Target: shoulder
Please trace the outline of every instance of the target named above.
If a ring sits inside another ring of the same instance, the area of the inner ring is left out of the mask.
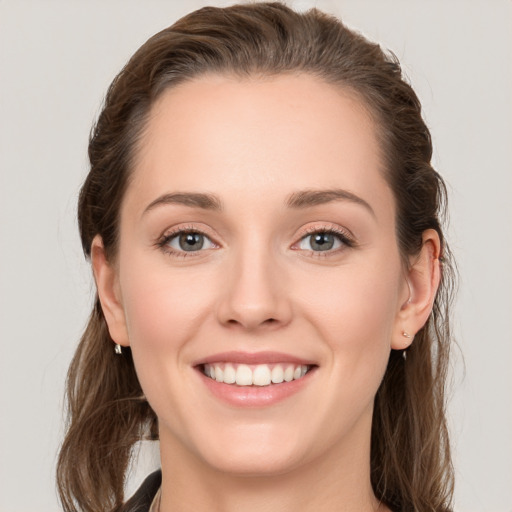
[[[152,502],[161,485],[161,471],[158,470],[148,476],[144,481],[136,492],[119,510],[119,512],[148,512]]]

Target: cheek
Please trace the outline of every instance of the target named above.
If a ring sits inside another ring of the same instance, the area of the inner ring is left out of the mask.
[[[121,273],[121,284],[124,307],[131,347],[136,349],[136,345],[151,345],[155,348],[164,347],[175,344],[177,340],[185,339],[193,335],[193,331],[198,325],[198,317],[205,302],[209,300],[209,292],[202,282],[200,277],[190,272],[174,272],[166,266],[165,261],[156,261],[143,255],[138,258],[134,257],[127,263],[124,273]]]
[[[208,306],[211,302],[211,293],[206,286],[202,285],[200,279],[190,278],[190,273],[185,276],[171,272],[160,264],[152,267],[147,261],[142,265],[134,264],[122,278],[122,293],[129,340],[138,375],[144,389],[149,383],[167,381],[170,366],[180,373],[186,371],[183,354],[189,349],[190,341],[195,339],[204,322],[203,313],[209,310]],[[144,390],[150,393],[151,389]]]
[[[367,384],[371,387],[378,386],[385,370],[389,356],[399,300],[400,267],[398,263],[394,265],[382,265],[375,261],[373,265],[341,267],[327,276],[316,276],[315,293],[310,293],[307,301],[303,306],[304,315],[309,317],[309,323],[318,330],[319,337],[327,342],[334,373],[348,380],[363,386]],[[305,288],[301,295],[306,296]]]
[[[315,287],[307,293],[307,288],[300,294],[307,298],[305,305],[318,319],[318,325],[324,327],[326,332],[337,333],[336,337],[342,345],[343,340],[361,343],[366,341],[371,342],[374,337],[375,343],[384,339],[389,339],[396,315],[398,304],[399,274],[396,270],[389,268],[380,272],[378,268],[356,268],[349,267],[339,269],[320,278],[314,279]],[[369,336],[372,333],[380,336]]]
[[[375,396],[385,374],[389,358],[397,305],[399,273],[390,268],[385,272],[378,271],[376,266],[360,272],[355,269],[340,272],[338,276],[326,284],[327,293],[323,296],[319,294],[316,304],[311,304],[322,321],[315,324],[321,331],[319,336],[327,342],[329,355],[326,361],[326,368],[333,391],[331,398],[326,398],[325,409],[334,411],[331,426],[325,431],[326,438],[334,438],[357,423],[363,414],[371,415]]]
[[[183,408],[182,397],[191,395],[187,385],[190,375],[190,352],[199,336],[198,334],[205,322],[204,313],[210,310],[212,291],[202,284],[203,279],[198,276],[191,278],[191,273],[172,272],[164,262],[155,263],[150,260],[141,258],[140,262],[132,261],[127,265],[125,275],[121,274],[123,301],[130,345],[138,378],[145,395],[153,408],[161,418],[167,417],[168,411],[173,411],[171,422],[177,432],[187,424],[187,412]]]
[[[125,308],[129,338],[133,349],[138,345],[151,345],[155,348],[168,346],[176,340],[187,336],[189,331],[194,325],[193,319],[194,315],[194,301],[189,301],[188,290],[181,291],[172,286],[167,288],[160,282],[153,287],[150,280],[145,280],[130,297],[125,304]],[[185,323],[183,319],[190,319],[191,321]]]

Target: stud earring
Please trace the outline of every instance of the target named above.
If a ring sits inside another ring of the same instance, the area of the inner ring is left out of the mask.
[[[120,355],[122,354],[122,346],[119,344],[115,344],[115,354]]]
[[[405,331],[403,331],[402,333],[402,337],[403,336],[406,338],[411,338],[411,335]]]

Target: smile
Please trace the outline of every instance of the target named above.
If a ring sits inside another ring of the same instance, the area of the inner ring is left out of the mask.
[[[196,369],[196,374],[200,377],[200,381],[213,396],[232,407],[243,408],[262,408],[272,406],[297,395],[301,396],[301,391],[309,388],[315,380],[319,367],[317,361],[309,359],[304,359],[295,355],[271,351],[262,351],[255,353],[240,351],[231,351],[214,354],[194,362],[192,366]]]
[[[288,363],[266,364],[258,364],[254,365],[231,363],[220,363],[204,364],[202,370],[204,375],[220,383],[229,384],[240,386],[268,386],[272,384],[279,384],[301,379],[307,374],[311,367],[306,365]]]

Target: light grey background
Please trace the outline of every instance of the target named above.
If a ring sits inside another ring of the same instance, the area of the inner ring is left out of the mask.
[[[61,408],[65,372],[87,316],[93,294],[89,270],[82,257],[75,221],[77,191],[87,171],[86,150],[88,133],[109,82],[140,44],[183,14],[207,3],[225,5],[229,2],[102,0],[0,0],[0,503],[0,512],[52,511],[59,510],[54,487],[54,465],[63,427]],[[512,204],[512,2],[508,0],[383,0],[289,1],[298,8],[317,6],[340,16],[350,25],[396,52],[421,99],[435,143],[435,164],[450,186],[451,213],[450,239],[462,276],[456,312],[456,330],[466,367],[465,380],[460,355],[453,364],[454,394],[449,408],[457,478],[457,510],[465,512],[512,512]],[[155,454],[145,455],[130,484],[131,490],[156,460]]]

